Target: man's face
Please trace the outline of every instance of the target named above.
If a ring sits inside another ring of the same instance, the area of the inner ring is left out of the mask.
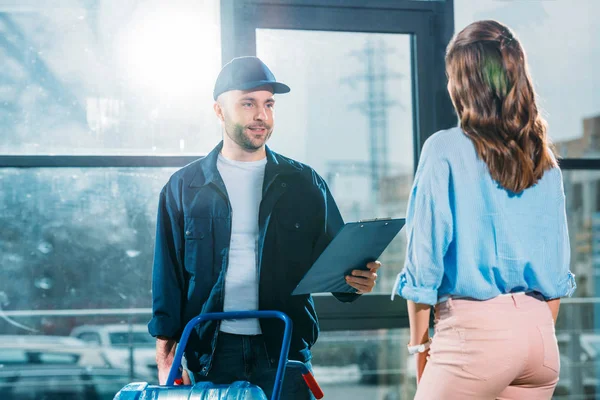
[[[228,137],[244,150],[253,152],[259,150],[266,144],[272,133],[274,122],[274,106],[275,102],[270,86],[263,86],[247,91],[235,90],[224,93],[218,98],[215,110],[224,123],[225,130]]]

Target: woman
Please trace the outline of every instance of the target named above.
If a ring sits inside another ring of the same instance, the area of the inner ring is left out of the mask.
[[[470,25],[453,38],[447,49],[446,69],[449,80],[448,89],[460,121],[460,127],[436,133],[424,144],[407,211],[407,259],[394,291],[408,300],[410,327],[409,353],[416,354],[418,387],[416,399],[550,399],[559,377],[559,355],[554,329],[561,296],[570,296],[575,288],[574,277],[569,270],[570,255],[562,177],[538,107],[523,48],[509,28],[495,21],[480,21]],[[436,315],[434,340],[428,338],[428,323],[432,304]]]

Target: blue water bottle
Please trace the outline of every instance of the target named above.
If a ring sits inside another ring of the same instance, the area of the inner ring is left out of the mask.
[[[245,381],[239,381],[228,385],[216,385],[210,382],[200,382],[192,386],[174,386],[170,387],[151,385],[147,383],[132,383],[127,385],[120,390],[113,400],[140,400],[144,399],[163,400],[185,399],[204,400],[268,400],[264,393],[260,388]]]

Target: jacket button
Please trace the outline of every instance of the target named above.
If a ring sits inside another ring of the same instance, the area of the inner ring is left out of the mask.
[[[297,229],[300,228],[300,223],[297,222],[295,225],[296,230]]]
[[[190,236],[191,234],[191,233],[189,230],[185,232],[186,237],[187,236]]]
[[[285,182],[281,184],[281,185],[284,189],[287,185]]]

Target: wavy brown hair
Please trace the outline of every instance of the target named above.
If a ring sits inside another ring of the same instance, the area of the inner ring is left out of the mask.
[[[460,127],[472,141],[480,158],[486,163],[493,179],[506,189],[518,193],[536,184],[546,171],[557,165],[554,150],[546,132],[546,123],[538,111],[536,96],[528,69],[524,50],[511,30],[499,22],[486,20],[472,23],[454,37],[448,46],[446,56],[446,71],[449,79],[448,90],[460,120]]]

